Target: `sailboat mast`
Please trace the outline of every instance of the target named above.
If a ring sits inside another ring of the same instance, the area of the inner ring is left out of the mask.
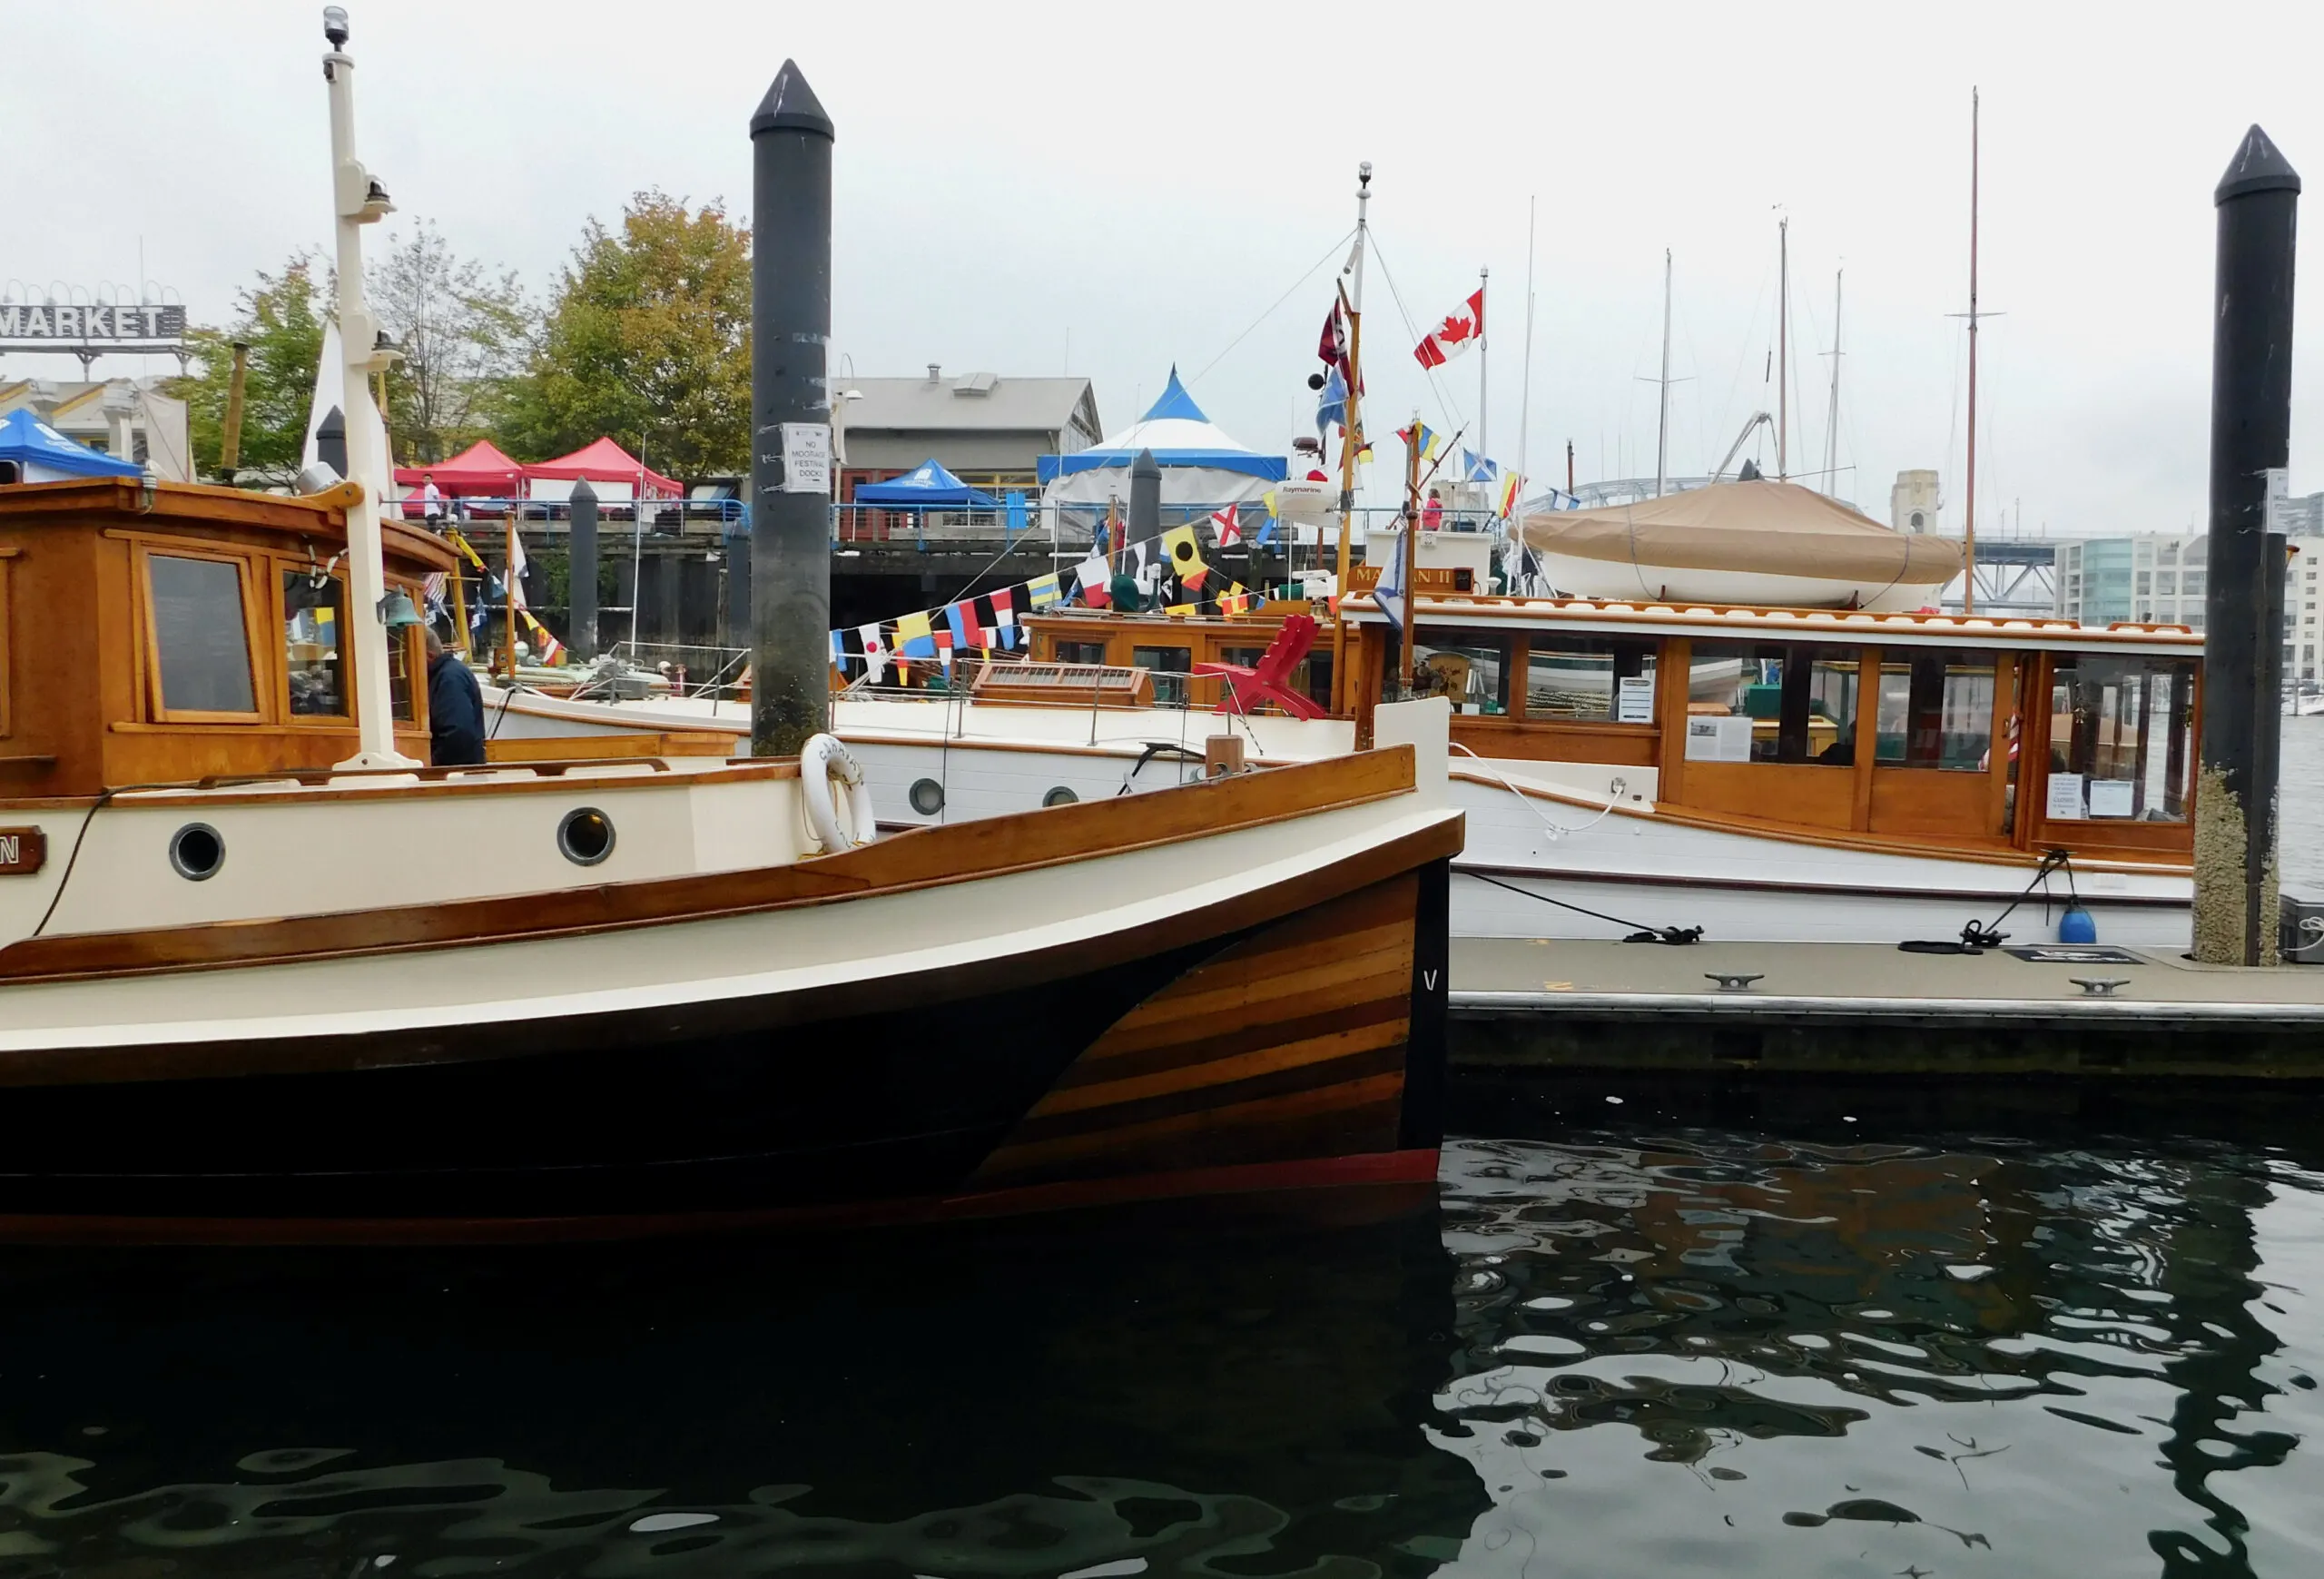
[[[1529,221],[1527,268],[1526,319],[1523,374],[1521,383],[1521,427],[1518,459],[1519,493],[1522,491],[1527,472],[1530,427],[1530,391],[1535,300],[1534,279],[1535,200],[1529,197]],[[1521,498],[1512,500],[1512,504],[1522,504]]]
[[[1974,613],[1974,522],[1978,323],[1979,93],[1973,87],[1972,117],[1972,212],[1971,216],[1968,331],[1968,425],[1964,551],[1964,615]]]
[[[1353,275],[1348,301],[1349,322],[1345,402],[1343,436],[1341,513],[1334,590],[1332,685],[1334,713],[1348,711],[1355,693],[1347,676],[1345,617],[1343,609],[1349,585],[1353,506],[1357,449],[1360,444],[1360,340],[1364,251],[1368,236],[1367,221],[1371,163],[1366,160],[1359,164],[1358,214],[1355,241],[1347,271]]]
[[[1481,459],[1489,456],[1487,431],[1487,417],[1489,389],[1487,380],[1487,360],[1489,353],[1485,313],[1481,310],[1479,316],[1479,414],[1477,429],[1476,452]],[[1489,279],[1489,267],[1480,267],[1480,303],[1485,305],[1485,292]]]
[[[1779,223],[1778,406],[1778,480],[1787,480],[1787,404],[1788,384],[1787,356],[1787,215]]]
[[[1666,248],[1665,309],[1660,368],[1657,471],[1655,498],[1662,497],[1667,484],[1667,431],[1669,412],[1669,356],[1671,317],[1671,252]]]
[[[1827,496],[1837,498],[1837,449],[1841,358],[1841,316],[1843,301],[1844,270],[1836,271],[1834,336],[1831,356],[1833,360],[1829,407],[1827,414],[1825,474]]]

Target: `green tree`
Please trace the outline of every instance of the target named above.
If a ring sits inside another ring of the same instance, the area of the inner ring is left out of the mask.
[[[528,350],[533,317],[514,271],[491,276],[478,261],[457,258],[438,231],[423,219],[408,235],[389,238],[379,262],[369,269],[371,306],[405,355],[388,378],[390,444],[406,464],[435,463],[485,434],[507,403],[511,378],[522,368]]]
[[[615,231],[592,217],[561,276],[525,374],[514,381],[501,427],[506,447],[534,457],[558,454],[609,434],[660,471],[684,477],[746,469],[750,420],[750,262],[748,228],[731,222],[719,201],[694,209],[656,189],[636,193]]]
[[[330,273],[315,252],[294,253],[277,273],[259,272],[254,283],[239,291],[237,318],[229,329],[191,329],[186,339],[201,364],[200,373],[175,381],[174,391],[188,401],[190,435],[195,465],[205,476],[218,473],[235,340],[250,346],[238,474],[252,485],[284,483],[294,479],[300,460],[320,357],[330,287]]]

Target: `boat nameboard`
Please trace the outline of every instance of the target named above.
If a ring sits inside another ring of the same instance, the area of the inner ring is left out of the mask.
[[[46,852],[45,832],[36,826],[0,827],[0,877],[34,875],[44,868]]]

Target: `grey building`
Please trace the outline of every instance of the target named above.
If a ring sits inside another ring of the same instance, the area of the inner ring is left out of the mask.
[[[971,486],[999,495],[1009,490],[1035,491],[1037,457],[1078,451],[1099,442],[1103,432],[1090,380],[1078,377],[1003,377],[981,371],[950,377],[932,363],[924,377],[834,380],[834,420],[842,431],[842,500],[852,498],[856,484],[896,476],[931,458]]]

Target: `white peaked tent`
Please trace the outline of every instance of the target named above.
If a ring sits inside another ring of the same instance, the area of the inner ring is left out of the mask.
[[[1043,456],[1037,461],[1044,509],[1055,522],[1059,515],[1083,530],[1103,516],[1107,501],[1117,499],[1128,510],[1130,467],[1141,450],[1151,450],[1162,471],[1161,497],[1165,525],[1197,518],[1228,504],[1259,500],[1287,475],[1285,456],[1262,454],[1238,442],[1208,419],[1184,389],[1174,366],[1164,393],[1136,423],[1108,437],[1098,447],[1068,454]]]

